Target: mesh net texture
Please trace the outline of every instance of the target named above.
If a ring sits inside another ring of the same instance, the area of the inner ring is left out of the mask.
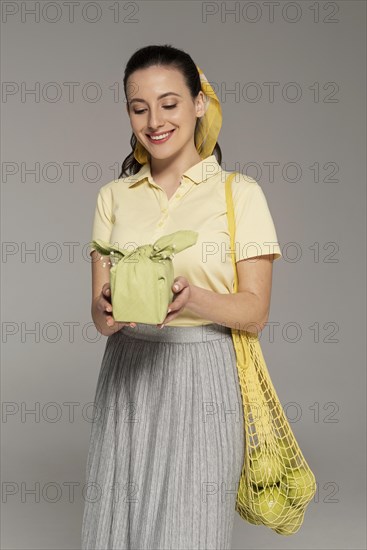
[[[292,535],[299,530],[303,522],[306,507],[316,493],[316,480],[298,445],[271,380],[257,334],[232,328],[232,338],[236,352],[238,376],[241,390],[245,431],[245,456],[237,493],[236,510],[243,519],[255,525],[263,524],[281,535]],[[231,189],[231,180],[235,172],[227,178],[225,191],[226,195],[229,230],[231,238],[231,252],[234,269],[234,292],[237,292],[238,280],[235,262],[235,248],[234,244],[235,228],[233,205]]]
[[[236,509],[242,518],[254,524],[262,524],[275,530],[278,534],[289,535],[296,533],[302,524],[306,507],[316,492],[316,480],[303,455],[293,434],[269,375],[257,335],[243,331],[239,331],[232,329],[232,337],[237,353],[237,366],[243,404],[245,427],[245,458],[240,480],[236,504]]]

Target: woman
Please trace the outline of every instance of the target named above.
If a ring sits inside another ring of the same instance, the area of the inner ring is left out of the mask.
[[[175,277],[173,288],[174,298],[161,325],[115,322],[111,305],[109,279],[109,259],[92,249],[92,318],[99,332],[108,337],[96,389],[95,402],[98,413],[91,430],[82,536],[82,549],[230,549],[238,484],[244,460],[244,430],[241,398],[231,327],[260,331],[268,320],[272,274],[272,261],[281,256],[273,221],[261,188],[253,178],[239,174],[232,183],[236,222],[236,255],[239,284],[237,294],[232,294],[234,275],[230,257],[224,182],[229,173],[221,169],[221,153],[217,140],[222,121],[219,101],[204,75],[187,53],[167,45],[144,47],[133,54],[125,69],[124,85],[128,114],[133,132],[131,143],[133,151],[124,161],[119,179],[108,183],[99,190],[95,213],[92,238],[105,240],[121,247],[151,243],[161,236],[182,229],[198,231],[197,243],[173,257]]]

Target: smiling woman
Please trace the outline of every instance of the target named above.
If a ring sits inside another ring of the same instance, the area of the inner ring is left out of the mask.
[[[92,267],[92,318],[99,332],[108,337],[95,392],[96,409],[102,412],[92,426],[86,472],[87,485],[94,489],[85,502],[82,531],[82,549],[186,549],[230,549],[236,498],[244,457],[245,444],[242,405],[231,327],[252,325],[261,329],[266,321],[269,308],[273,260],[282,257],[273,221],[262,189],[254,179],[241,174],[232,183],[235,215],[239,292],[232,295],[234,276],[231,258],[224,183],[229,173],[221,168],[221,151],[217,140],[222,122],[221,104],[204,74],[187,53],[167,45],[152,45],[136,51],[128,61],[124,77],[127,112],[133,133],[131,139],[132,151],[124,161],[119,178],[102,186],[98,193],[91,241],[100,239],[122,247],[152,243],[163,235],[188,228],[198,233],[197,243],[173,258],[175,277],[172,289],[174,298],[161,325],[115,321],[110,296],[110,260],[91,247]]]
[[[127,83],[127,89],[133,91],[138,89],[139,97],[128,91],[127,106],[127,111],[130,117],[131,126],[140,146],[144,148],[146,153],[138,147],[138,158],[143,162],[149,158],[153,177],[164,185],[164,181],[172,181],[172,177],[177,180],[187,167],[193,163],[198,162],[202,159],[194,146],[193,139],[197,122],[205,113],[204,93],[200,90],[194,102],[186,83],[183,73],[173,66],[152,65],[144,68],[135,70],[129,77]],[[177,159],[173,167],[172,158],[175,154]]]

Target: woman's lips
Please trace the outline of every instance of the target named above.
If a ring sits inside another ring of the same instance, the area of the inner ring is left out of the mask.
[[[170,131],[168,136],[162,139],[158,140],[151,139],[149,135],[147,135],[147,137],[150,143],[155,144],[159,144],[164,143],[169,140],[171,136],[175,130],[175,129],[171,131]]]

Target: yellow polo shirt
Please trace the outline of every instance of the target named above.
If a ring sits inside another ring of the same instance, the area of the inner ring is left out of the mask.
[[[164,189],[153,181],[149,162],[143,165],[137,174],[111,181],[100,188],[97,199],[91,240],[102,239],[123,248],[151,244],[163,235],[186,229],[198,231],[198,239],[196,244],[178,253],[172,259],[175,277],[184,275],[191,284],[219,293],[230,293],[233,289],[234,277],[230,254],[230,239],[227,222],[225,191],[225,179],[231,172],[222,169],[215,156],[211,155],[188,169],[182,176],[181,184],[169,201]],[[273,220],[264,194],[259,184],[249,176],[237,173],[232,182],[232,190],[236,227],[236,261],[261,255],[273,253],[276,260],[282,256]],[[208,324],[213,321],[201,318],[186,308],[166,326],[188,326]],[[95,249],[90,245],[90,252]]]

